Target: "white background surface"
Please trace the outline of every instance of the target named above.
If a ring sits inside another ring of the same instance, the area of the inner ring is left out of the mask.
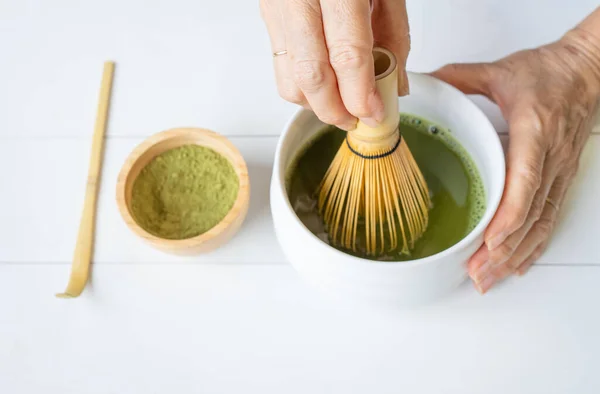
[[[0,393],[294,393],[369,392],[392,393],[597,393],[600,386],[600,248],[597,241],[600,230],[600,133],[591,137],[550,248],[526,277],[511,279],[482,297],[467,283],[449,298],[417,310],[371,311],[331,302],[304,285],[284,259],[272,231],[268,199],[271,163],[278,134],[294,108],[277,97],[272,72],[268,37],[260,19],[257,1],[34,1],[0,0],[0,343]],[[196,258],[176,258],[154,251],[134,237],[122,223],[113,200],[117,173],[128,152],[146,136],[176,126],[208,127],[230,136],[248,161],[253,192],[249,216],[239,234],[228,245],[210,255]],[[414,71],[430,71],[449,61],[493,60],[512,51],[552,41],[596,7],[596,1],[518,0],[409,0],[413,46],[408,67]],[[57,300],[53,294],[66,286],[82,203],[102,65],[107,58],[117,62],[101,192],[95,260],[92,283],[78,300]],[[493,105],[476,98],[502,134],[506,128]]]

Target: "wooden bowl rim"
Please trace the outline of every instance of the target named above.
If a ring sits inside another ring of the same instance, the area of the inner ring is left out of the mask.
[[[235,219],[242,213],[241,209],[249,198],[249,179],[247,165],[239,150],[228,138],[209,129],[189,127],[178,127],[159,132],[147,138],[133,149],[125,160],[117,179],[117,203],[121,214],[127,226],[138,236],[151,242],[157,246],[166,249],[177,249],[194,248],[207,241],[215,239],[222,235],[231,225],[235,224]],[[125,198],[125,192],[128,178],[133,167],[148,150],[171,139],[179,137],[193,136],[200,134],[204,137],[208,137],[225,146],[233,153],[233,160],[220,153],[223,157],[231,163],[239,179],[239,188],[235,202],[223,219],[213,227],[200,235],[184,239],[168,239],[157,236],[147,231],[139,225],[131,213]]]

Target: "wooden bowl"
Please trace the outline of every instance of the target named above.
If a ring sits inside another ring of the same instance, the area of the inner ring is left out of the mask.
[[[225,137],[208,129],[190,128],[175,128],[153,135],[134,149],[126,160],[120,172],[117,183],[117,203],[121,214],[128,227],[137,235],[154,247],[168,253],[183,255],[188,255],[204,253],[215,249],[224,244],[238,231],[246,216],[249,204],[250,190],[247,166],[244,159],[236,147]],[[239,179],[239,189],[237,197],[232,207],[225,217],[216,225],[204,233],[192,238],[177,240],[166,239],[153,235],[138,225],[132,215],[130,207],[133,184],[140,172],[150,161],[163,152],[188,144],[195,144],[213,149],[225,157],[232,165]]]

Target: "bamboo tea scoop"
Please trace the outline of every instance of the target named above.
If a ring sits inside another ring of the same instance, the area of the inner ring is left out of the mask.
[[[60,298],[75,298],[81,294],[88,280],[91,260],[93,251],[95,220],[99,180],[101,169],[103,149],[114,69],[114,62],[106,61],[104,66],[95,126],[93,137],[92,148],[85,195],[84,205],[76,246],[74,253],[70,278],[65,292],[56,294]]]

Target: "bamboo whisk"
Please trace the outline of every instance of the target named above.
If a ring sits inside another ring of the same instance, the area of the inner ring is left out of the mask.
[[[373,48],[376,85],[385,106],[385,118],[378,127],[372,128],[359,121],[356,128],[348,133],[345,141],[341,146],[326,173],[318,191],[318,207],[333,243],[357,252],[357,229],[364,226],[366,254],[372,255],[394,250],[400,247],[403,253],[408,254],[427,228],[430,199],[426,182],[399,130],[399,116],[397,83],[398,79],[397,63],[393,54],[384,48]]]

